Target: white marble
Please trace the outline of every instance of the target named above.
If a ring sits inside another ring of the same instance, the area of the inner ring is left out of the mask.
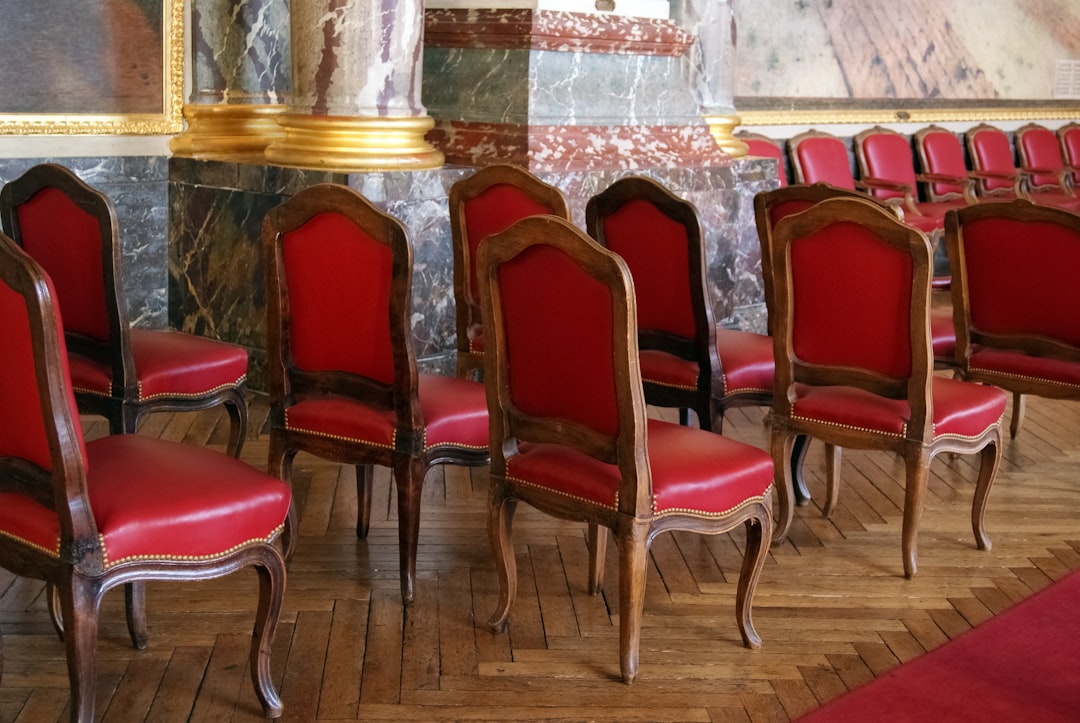
[[[603,0],[538,0],[427,0],[425,7],[431,9],[516,9],[564,11],[589,13],[598,11],[597,5],[608,7]],[[602,11],[607,14],[654,18],[669,18],[669,0],[610,0],[613,9]]]

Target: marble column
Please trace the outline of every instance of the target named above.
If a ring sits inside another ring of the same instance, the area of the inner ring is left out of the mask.
[[[292,64],[292,85],[287,112],[280,118],[286,136],[267,147],[264,158],[272,164],[319,169],[352,170],[385,170],[435,168],[443,164],[443,155],[423,138],[434,125],[420,101],[423,42],[423,0],[292,0],[290,29]]]
[[[734,129],[742,122],[734,107],[733,96],[737,38],[733,6],[734,0],[675,0],[672,4],[672,15],[682,27],[695,36],[696,41],[690,53],[690,67],[691,83],[702,109],[702,114],[719,146],[732,157],[746,155],[747,145],[733,136]]]
[[[183,111],[187,124],[186,132],[172,140],[170,147],[174,155],[210,158],[243,158],[246,154],[260,159],[266,145],[285,134],[276,119],[285,109],[283,102],[290,85],[288,16],[290,0],[191,0],[190,36],[191,46],[191,96]]]

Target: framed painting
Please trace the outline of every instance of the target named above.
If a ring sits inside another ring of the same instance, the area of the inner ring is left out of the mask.
[[[69,134],[166,135],[182,130],[184,0],[8,0],[0,27],[0,46],[5,54],[0,66],[0,135]]]
[[[734,104],[745,125],[1062,119],[1080,117],[1080,84],[1061,82],[1080,57],[1080,3],[1068,0],[743,0],[734,4],[737,38]]]

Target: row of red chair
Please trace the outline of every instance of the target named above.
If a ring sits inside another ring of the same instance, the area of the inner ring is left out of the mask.
[[[854,175],[849,144],[835,136],[814,129],[797,135],[786,142],[795,183],[825,182],[843,188],[858,189],[895,206],[907,222],[925,232],[941,231],[947,211],[984,200],[1010,200],[1021,198],[1074,211],[1080,210],[1075,186],[1080,176],[1080,124],[1070,123],[1054,131],[1030,122],[1016,130],[1013,143],[1005,131],[982,123],[965,132],[966,151],[958,135],[939,126],[929,126],[916,132],[911,138],[877,125],[854,136],[854,156],[860,177]],[[789,183],[783,164],[783,149],[777,142],[760,135],[743,133],[740,137],[749,144],[751,154],[778,159],[781,186]]]

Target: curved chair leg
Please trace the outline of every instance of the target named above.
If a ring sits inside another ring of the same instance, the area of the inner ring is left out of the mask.
[[[768,556],[773,525],[771,514],[772,505],[771,494],[767,494],[760,516],[755,519],[749,519],[745,522],[746,534],[746,548],[737,588],[736,605],[736,616],[745,648],[760,649],[761,640],[753,625],[752,616],[752,602],[756,587]]]
[[[71,694],[71,720],[75,723],[94,721],[96,685],[96,654],[100,597],[96,586],[84,578],[73,575],[67,588],[61,588],[59,592],[60,603],[66,624],[64,636]]]
[[[972,526],[978,550],[991,550],[992,544],[984,528],[984,515],[990,489],[995,479],[1002,455],[1000,440],[996,440],[984,446],[980,452],[981,462],[972,505]]]
[[[247,435],[247,405],[242,389],[236,389],[235,394],[231,394],[223,402],[230,418],[230,431],[226,448],[226,452],[233,457],[239,459]]]
[[[282,480],[291,488],[291,470],[296,451],[285,448],[284,433],[276,429],[271,431],[269,444],[268,461],[268,474]],[[291,500],[287,518],[282,536],[282,545],[286,562],[291,560],[296,548],[298,535],[298,513],[295,495]]]
[[[138,650],[147,649],[148,637],[145,607],[145,582],[132,582],[124,585],[124,589],[126,609],[126,620],[129,633],[134,648]]]
[[[260,592],[258,608],[253,631],[250,655],[250,672],[257,696],[267,718],[279,718],[283,711],[283,706],[273,684],[270,659],[272,646],[280,616],[285,587],[285,570],[283,557],[275,547],[267,546],[261,560],[255,566],[259,578]]]
[[[1025,400],[1021,393],[1017,392],[1013,394],[1013,407],[1010,425],[1010,438],[1016,438],[1018,434],[1025,415]]]
[[[772,544],[778,544],[783,542],[790,528],[794,515],[793,495],[794,497],[791,469],[786,462],[791,457],[792,437],[786,430],[779,429],[774,425],[771,437],[771,451],[775,466],[774,488],[777,495],[777,513],[774,518],[774,526],[772,534]]]
[[[840,480],[839,475],[842,449],[833,444],[825,444],[825,451],[827,490],[825,502],[823,508],[824,517],[829,517],[836,506],[839,494]]]
[[[917,542],[918,526],[924,503],[923,497],[928,483],[929,473],[929,456],[925,447],[912,443],[905,455],[906,479],[902,534],[902,549],[905,577],[909,579],[917,573]]]
[[[629,520],[616,531],[616,538],[619,554],[620,578],[619,582],[620,638],[620,668],[624,683],[633,683],[638,673],[641,622],[643,611],[646,579],[648,544],[647,537],[647,525],[641,521]]]
[[[794,440],[790,457],[790,468],[796,506],[806,506],[811,500],[811,496],[805,482],[803,470],[805,460],[809,447],[810,437],[806,435],[797,435]]]
[[[590,554],[589,565],[588,590],[589,594],[594,595],[598,594],[602,587],[604,579],[604,563],[606,555],[608,529],[595,523],[588,523],[588,546]]]
[[[357,519],[356,534],[359,539],[366,539],[369,531],[372,500],[374,469],[372,465],[355,465],[357,496]]]
[[[46,584],[46,588],[45,592],[47,597],[48,609],[51,621],[59,639],[63,642],[64,636],[64,627],[62,615],[62,607],[59,598],[59,593],[56,585],[50,582]]]
[[[500,592],[497,607],[488,622],[489,630],[498,633],[505,629],[516,594],[517,586],[516,560],[512,542],[512,526],[517,500],[510,496],[509,491],[504,484],[493,480],[489,496],[488,519],[488,536],[495,563]]]
[[[423,461],[414,457],[399,455],[394,464],[394,480],[397,487],[401,594],[404,605],[412,604],[415,596],[415,577],[419,532],[422,489],[427,468]]]

